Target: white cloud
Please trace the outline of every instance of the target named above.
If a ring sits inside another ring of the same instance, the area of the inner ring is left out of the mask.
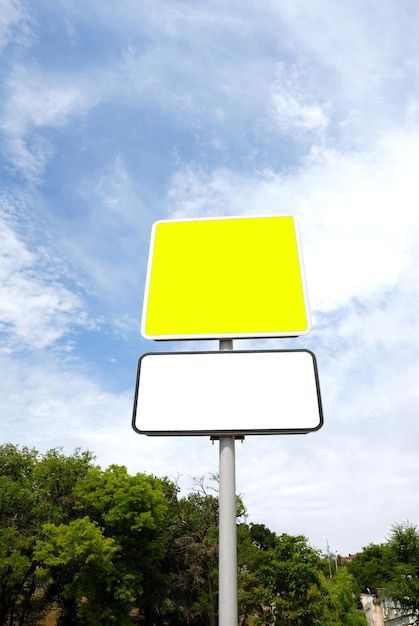
[[[414,125],[419,125],[419,99],[415,98],[410,98],[408,104],[406,112],[406,119],[407,123]]]
[[[196,217],[210,215],[238,215],[291,214],[299,218],[311,305],[314,310],[332,311],[355,298],[366,298],[395,287],[399,279],[417,260],[417,241],[419,234],[419,217],[416,209],[419,190],[415,166],[419,159],[418,138],[417,132],[386,134],[376,149],[362,153],[342,153],[317,149],[304,166],[285,175],[266,171],[257,176],[243,176],[225,169],[216,170],[210,175],[188,166],[174,176],[170,193],[172,217]]]
[[[46,74],[34,66],[30,67],[19,66],[14,68],[11,74],[6,81],[6,89],[2,107],[1,129],[5,145],[3,153],[8,162],[29,180],[38,181],[54,151],[52,144],[44,134],[46,129],[63,126],[75,117],[83,114],[97,103],[97,95],[83,76],[70,78],[63,75]]]
[[[2,349],[7,352],[23,348],[38,349],[51,346],[76,326],[88,326],[88,321],[80,297],[73,293],[54,277],[53,268],[46,268],[40,251],[32,252],[5,221],[1,221],[0,238],[0,281],[2,285],[0,296],[0,331],[6,335]]]
[[[328,125],[328,119],[322,107],[316,104],[305,104],[301,102],[294,96],[290,93],[279,92],[272,97],[277,114],[280,127],[285,130],[300,129],[309,131],[318,130],[322,130]]]
[[[8,135],[5,143],[6,147],[3,153],[7,153],[7,158],[10,164],[20,172],[29,182],[38,182],[44,171],[46,165],[53,154],[54,150],[52,145],[40,135],[32,133],[27,135],[25,138],[21,135],[12,133]]]
[[[297,130],[308,131],[321,131],[325,129],[329,122],[326,106],[313,101],[313,89],[308,87],[309,82],[303,72],[294,65],[289,67],[284,64],[279,64],[277,71],[277,77],[272,98],[273,104],[276,112],[277,120],[281,130],[289,132]]]
[[[143,471],[160,476],[175,476],[186,471],[195,476],[211,471],[217,472],[217,453],[211,445],[208,438],[196,440],[191,448],[191,439],[151,438],[137,435],[131,427],[131,420],[134,391],[133,381],[122,393],[113,393],[92,379],[91,375],[85,372],[82,363],[63,360],[50,355],[47,361],[34,353],[31,360],[0,353],[0,368],[3,374],[0,401],[0,412],[3,417],[2,426],[2,440],[33,447],[41,451],[62,446],[69,455],[78,446],[97,455],[99,464],[104,468],[113,463],[127,466],[132,473]],[[187,454],[188,464],[182,463]]]
[[[31,29],[32,19],[26,6],[18,0],[1,0],[0,5],[0,50],[2,50],[10,43],[24,45],[28,45],[33,38],[33,34]]]
[[[66,256],[73,259],[74,264],[87,276],[92,290],[107,300],[113,302],[112,307],[127,306],[126,298],[136,297],[141,278],[139,265],[144,264],[147,256],[151,226],[154,216],[142,197],[142,189],[128,169],[122,156],[118,154],[93,173],[78,181],[76,193],[77,204],[82,207],[70,230],[64,222],[60,238],[60,246]],[[121,310],[118,316],[121,320]]]
[[[418,6],[408,0],[402,0],[396,5],[390,0],[360,1],[342,5],[329,0],[296,0],[295,2],[276,4],[275,9],[278,16],[285,26],[288,32],[292,32],[291,44],[294,50],[299,50],[302,57],[311,61],[324,71],[322,89],[327,89],[339,82],[342,97],[361,104],[368,95],[380,94],[384,105],[391,102],[400,94],[392,93],[383,98],[385,89],[389,82],[399,85],[403,82],[405,74],[416,71],[412,63],[416,55],[416,26],[418,14]]]
[[[47,75],[41,72],[36,67],[30,68],[17,67],[8,82],[8,88],[9,98],[4,108],[2,126],[3,130],[12,134],[22,134],[28,129],[40,127],[56,127],[65,124],[69,116],[75,113],[79,114],[92,105],[91,94],[82,83],[79,77],[72,81],[70,77]]]

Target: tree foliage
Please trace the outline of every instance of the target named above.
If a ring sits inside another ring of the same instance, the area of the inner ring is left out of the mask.
[[[0,447],[0,573],[0,624],[5,624],[8,619],[11,623],[14,617],[23,623],[30,606],[30,600],[36,586],[34,548],[43,524],[47,522],[56,522],[69,518],[75,499],[73,489],[78,480],[85,476],[91,467],[92,457],[90,453],[83,453],[77,450],[69,458],[57,450],[52,450],[41,456],[36,450],[25,447],[20,448],[11,444],[5,444]]]
[[[112,537],[118,547],[119,555],[115,562],[116,577],[124,582],[118,592],[119,599],[125,603],[126,608],[130,602],[148,614],[153,613],[153,607],[161,601],[168,582],[163,570],[162,563],[166,549],[166,533],[169,502],[167,498],[167,492],[170,488],[166,480],[143,474],[129,475],[127,469],[122,466],[111,465],[107,470],[95,468],[76,488],[78,510],[95,522],[103,529],[106,536]]]
[[[346,567],[340,567],[331,579],[326,579],[326,587],[328,591],[331,611],[331,617],[330,626],[366,626],[366,618],[359,601],[358,587],[354,578],[349,572]]]
[[[168,481],[141,474],[130,476],[124,467],[112,466],[104,471],[94,465],[92,454],[77,450],[70,457],[55,449],[41,455],[36,451],[7,444],[0,447],[0,624],[24,623],[34,605],[31,601],[36,587],[42,588],[45,609],[51,602],[57,602],[61,608],[60,623],[67,625],[78,624],[92,625],[129,623],[129,610],[136,606],[141,610],[164,597],[166,580],[160,568],[165,552],[165,528],[169,501],[167,495],[171,488]]]
[[[170,618],[172,624],[216,625],[218,581],[218,501],[216,497],[199,491],[194,491],[187,496],[178,500],[171,511],[171,523],[169,529],[170,540],[167,548],[166,564],[171,577],[171,584],[167,599],[168,612],[166,616]]]
[[[114,611],[120,585],[115,585],[115,568],[113,559],[119,550],[113,538],[106,538],[97,524],[85,517],[71,521],[69,524],[59,524],[47,523],[43,525],[41,537],[37,540],[34,554],[36,562],[40,563],[38,573],[50,586],[50,596],[56,596],[62,608],[61,619],[63,623],[86,623],[99,626],[105,623],[116,623],[117,619],[123,625],[124,610]]]
[[[217,490],[208,491],[202,479],[196,479],[194,491],[181,498],[176,484],[167,479],[144,474],[130,475],[124,466],[112,465],[104,470],[95,464],[91,453],[78,450],[66,457],[59,448],[40,454],[35,450],[6,444],[0,447],[0,626],[35,624],[50,605],[59,606],[59,626],[129,625],[136,620],[148,626],[216,626],[218,602],[218,520],[219,506]],[[384,589],[407,614],[417,616],[419,607],[419,534],[417,528],[409,524],[395,525],[386,544],[366,546],[350,564],[329,571],[318,551],[312,548],[304,536],[278,535],[262,524],[246,524],[243,502],[237,498],[238,578],[239,617],[241,626],[362,626],[367,623],[358,601],[359,593]]]
[[[396,561],[394,553],[388,544],[370,544],[359,553],[355,557],[347,566],[348,570],[354,577],[357,582],[360,592],[365,593],[377,593],[378,589],[387,587],[392,577]]]
[[[355,591],[355,582],[346,570],[339,571],[331,580],[325,579],[323,564],[319,552],[310,547],[305,536],[277,535],[261,524],[253,524],[249,526],[243,525],[238,528],[239,562],[239,611],[242,625],[257,626],[267,625],[292,626],[366,626],[365,615],[358,609]]]
[[[391,534],[389,540],[389,547],[393,554],[396,561],[396,566],[388,588],[388,592],[405,613],[416,617],[419,623],[419,532],[416,526],[406,523],[397,524],[392,527]]]
[[[387,543],[378,545],[371,544],[363,549],[348,566],[348,570],[352,573],[358,584],[361,591],[391,597],[398,607],[405,613],[416,618],[419,624],[419,532],[416,526],[408,523],[401,523],[393,526]]]
[[[309,546],[305,537],[283,535],[276,537],[273,547],[264,551],[265,557],[257,572],[257,576],[263,596],[262,606],[264,607],[262,619],[257,623],[278,624],[285,626],[310,626],[314,624],[327,624],[327,618],[328,609],[326,600],[327,594],[324,584],[324,578],[321,572],[320,554]],[[320,621],[324,615],[325,621]]]

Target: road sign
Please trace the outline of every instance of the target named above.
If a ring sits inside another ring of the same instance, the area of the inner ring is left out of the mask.
[[[148,353],[139,358],[133,416],[133,427],[137,432],[148,435],[208,435],[213,436],[263,434],[304,434],[320,429],[323,419],[316,361],[313,353],[307,350],[277,350],[271,351],[167,352]]]
[[[291,216],[271,216],[159,221],[153,225],[147,275],[141,329],[144,338],[160,340],[259,337],[280,337],[304,335],[312,329],[297,225]]]

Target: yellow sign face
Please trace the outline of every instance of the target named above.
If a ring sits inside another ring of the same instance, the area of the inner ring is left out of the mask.
[[[269,217],[243,217],[160,221],[153,225],[145,293],[141,331],[144,338],[162,340],[279,337],[303,335],[312,330],[297,227],[293,218],[286,216]]]

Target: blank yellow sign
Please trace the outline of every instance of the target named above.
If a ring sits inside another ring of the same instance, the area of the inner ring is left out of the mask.
[[[298,234],[294,218],[286,216],[246,217],[160,221],[153,225],[145,293],[141,332],[145,338],[162,340],[219,338],[278,337],[303,335],[310,331],[311,324]]]

